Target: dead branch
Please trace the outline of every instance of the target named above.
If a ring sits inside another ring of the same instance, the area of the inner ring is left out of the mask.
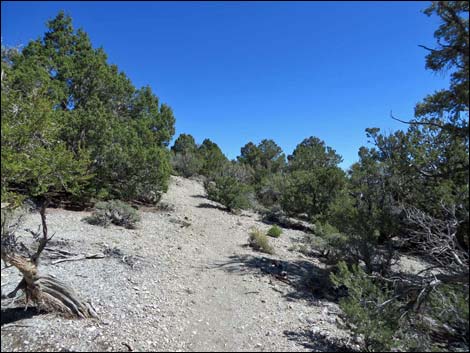
[[[132,352],[133,351],[133,347],[129,344],[125,342],[121,342],[121,344],[125,346],[128,350],[128,351]]]
[[[4,325],[1,328],[2,330],[11,328],[20,327],[25,328],[34,327],[33,325],[17,324],[12,323]]]
[[[43,236],[39,239],[39,243],[38,248],[36,252],[31,258],[32,262],[37,265],[37,263],[42,252],[45,248],[48,242],[52,239],[55,234],[54,234],[50,237],[48,237],[48,231],[46,219],[46,207],[48,206],[49,202],[50,201],[44,201],[40,209],[40,213],[42,226],[42,230]]]
[[[65,258],[69,256],[75,256],[79,255],[77,253],[73,253],[65,250],[57,249],[45,248],[44,250],[50,253],[49,258]]]
[[[428,259],[444,268],[457,279],[461,278],[461,274],[468,273],[469,265],[469,256],[468,249],[463,248],[458,240],[457,235],[458,228],[462,221],[457,218],[455,211],[455,207],[447,207],[441,203],[441,208],[446,219],[438,219],[414,207],[404,207],[409,234],[406,240],[412,244],[416,245]]]
[[[402,123],[410,125],[414,125],[431,126],[436,127],[449,132],[459,137],[468,138],[468,126],[459,127],[449,123],[441,124],[435,122],[429,121],[412,121],[414,120],[406,121],[395,117],[391,111],[390,114],[391,118]]]
[[[21,218],[10,224],[8,223],[2,214],[1,258],[7,264],[16,267],[23,274],[23,279],[11,293],[7,295],[7,298],[15,298],[18,291],[21,290],[25,293],[25,303],[27,308],[29,302],[33,302],[41,310],[46,311],[59,312],[66,316],[82,318],[96,318],[97,314],[92,305],[80,299],[70,286],[51,276],[39,274],[38,269],[39,258],[49,242],[53,238],[48,236],[48,231],[46,219],[46,208],[48,203],[47,201],[42,204],[40,211],[42,228],[42,235],[38,232],[31,232],[35,240],[39,243],[37,248],[32,256],[29,250],[25,251],[28,255],[22,255],[22,249],[26,245],[19,243],[15,234],[21,222]],[[98,258],[99,254],[87,255],[88,256]]]
[[[98,254],[88,254],[90,255],[84,254],[72,257],[60,259],[52,262],[52,264],[56,264],[64,262],[73,261],[78,261],[88,259],[100,259],[105,257],[105,255],[101,253],[96,253]]]

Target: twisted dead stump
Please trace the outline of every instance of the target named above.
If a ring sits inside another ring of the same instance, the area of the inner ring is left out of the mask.
[[[48,236],[45,211],[48,203],[44,203],[41,208],[40,212],[42,223],[42,238],[39,233],[32,233],[39,242],[38,248],[34,254],[29,256],[20,255],[17,250],[18,246],[14,232],[5,232],[2,236],[2,246],[1,257],[4,262],[17,268],[22,273],[23,278],[17,286],[7,297],[14,298],[19,290],[24,291],[26,298],[26,305],[32,302],[41,310],[48,312],[57,312],[67,317],[86,318],[98,318],[97,314],[93,307],[88,303],[79,298],[73,289],[63,282],[49,275],[41,275],[38,270],[38,264],[40,256],[47,244],[52,238]]]

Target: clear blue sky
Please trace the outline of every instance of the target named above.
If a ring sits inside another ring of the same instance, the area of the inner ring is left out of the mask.
[[[45,23],[62,9],[72,16],[75,28],[82,28],[89,34],[94,47],[103,46],[110,62],[115,64],[128,75],[136,86],[150,85],[161,101],[169,104],[175,112],[177,133],[191,133],[199,144],[206,136],[217,143],[229,158],[235,158],[248,140],[257,143],[264,138],[273,138],[288,155],[305,137],[318,136],[345,158],[342,167],[346,168],[356,161],[358,148],[368,143],[363,129],[378,126],[385,132],[407,127],[389,118],[390,111],[404,119],[412,118],[415,103],[433,91],[447,86],[447,77],[424,70],[426,51],[417,45],[435,46],[433,34],[439,23],[436,17],[429,18],[421,12],[430,3],[426,2],[138,2],[29,2],[3,1],[1,19],[2,45],[19,45],[42,36],[46,29]]]

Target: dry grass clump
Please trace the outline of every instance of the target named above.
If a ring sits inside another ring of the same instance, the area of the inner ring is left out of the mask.
[[[269,243],[268,237],[260,230],[256,228],[253,228],[250,232],[249,241],[249,245],[255,250],[270,254],[274,254],[274,250],[273,248]]]

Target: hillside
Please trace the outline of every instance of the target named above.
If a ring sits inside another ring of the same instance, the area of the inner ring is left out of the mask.
[[[248,351],[282,350],[287,351],[330,351],[335,349],[335,344],[348,341],[348,335],[337,327],[338,305],[322,296],[323,288],[311,291],[325,274],[323,264],[288,248],[302,240],[303,232],[286,229],[280,238],[269,238],[277,254],[268,255],[253,251],[247,244],[249,228],[255,226],[265,230],[270,226],[261,222],[257,214],[248,212],[237,215],[226,212],[217,204],[205,198],[204,189],[200,182],[173,176],[169,190],[161,202],[174,205],[174,210],[140,209],[142,220],[137,230],[129,230],[111,225],[108,229],[91,225],[80,220],[90,212],[74,212],[61,209],[48,209],[49,232],[56,234],[49,247],[77,254],[105,254],[104,258],[55,263],[58,251],[47,251],[41,265],[42,271],[55,275],[69,283],[85,298],[90,299],[100,316],[100,320],[68,320],[55,315],[37,314],[32,307],[24,311],[21,302],[8,308],[2,305],[2,351],[24,351],[51,350],[63,351],[112,350],[126,351],[133,350]],[[20,278],[16,270],[10,268],[2,271],[2,293],[9,292]],[[40,221],[38,215],[33,214],[28,217],[24,228],[36,229]]]

